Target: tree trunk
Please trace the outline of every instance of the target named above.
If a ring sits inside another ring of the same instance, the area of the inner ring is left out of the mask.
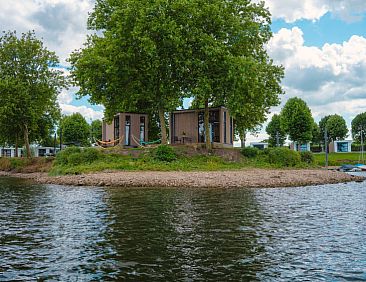
[[[209,119],[209,112],[208,99],[205,100],[204,118],[205,135],[206,143],[206,148],[209,152],[210,151],[212,150],[212,145],[210,136]]]
[[[246,131],[244,129],[239,135],[241,142],[241,148],[245,148],[246,135]]]
[[[15,146],[15,157],[18,157],[18,135],[16,135]]]
[[[158,111],[160,123],[161,131],[161,143],[163,144],[167,144],[167,135],[165,119],[164,110],[162,107],[159,107]]]
[[[29,141],[29,134],[27,125],[24,125],[24,139],[26,150],[27,158],[30,158],[31,157],[31,153]]]

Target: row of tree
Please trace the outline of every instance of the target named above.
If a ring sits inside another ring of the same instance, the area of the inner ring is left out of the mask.
[[[292,141],[298,144],[306,143],[311,141],[314,144],[324,144],[325,137],[327,137],[328,142],[340,140],[344,140],[348,135],[348,130],[345,119],[341,116],[336,114],[323,117],[318,124],[313,119],[310,108],[307,105],[302,99],[296,97],[288,100],[279,115],[275,114],[266,127],[266,131],[269,136],[268,142],[270,146],[283,146],[287,138]],[[355,141],[361,141],[361,135],[364,141],[365,139],[366,121],[366,113],[362,113],[353,118],[351,126],[352,136]]]
[[[56,99],[61,89],[71,83],[79,87],[78,96],[90,96],[90,102],[105,105],[105,117],[109,120],[118,112],[143,112],[149,114],[152,127],[157,122],[163,144],[167,142],[166,113],[180,107],[184,98],[192,98],[205,109],[206,146],[210,149],[208,106],[218,105],[226,106],[235,120],[237,132],[242,133],[252,130],[265,121],[271,107],[279,104],[279,95],[283,93],[280,83],[284,73],[283,68],[274,64],[268,55],[265,47],[272,35],[270,27],[271,17],[263,2],[253,3],[249,0],[222,1],[218,0],[175,0],[128,0],[122,1],[96,0],[95,7],[88,20],[88,28],[94,32],[87,40],[83,48],[72,53],[69,59],[71,66],[71,78],[65,77],[57,67],[59,62],[55,53],[47,50],[31,31],[18,38],[15,32],[4,32],[0,39],[0,141],[17,145],[24,144],[30,156],[29,142],[38,142],[50,136],[49,132],[60,117],[60,110]]]

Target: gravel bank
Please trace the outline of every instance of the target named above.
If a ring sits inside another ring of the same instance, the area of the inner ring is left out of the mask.
[[[105,186],[128,187],[200,187],[223,188],[232,188],[245,187],[249,188],[262,187],[286,187],[316,185],[356,181],[363,181],[365,177],[354,176],[344,173],[336,171],[330,171],[318,169],[301,170],[259,169],[245,169],[247,170],[227,171],[197,172],[165,172],[143,171],[129,171],[107,172],[79,175],[55,176],[49,176],[44,173],[14,173],[0,172],[0,176],[10,176],[30,179],[42,184],[56,184],[80,186]]]

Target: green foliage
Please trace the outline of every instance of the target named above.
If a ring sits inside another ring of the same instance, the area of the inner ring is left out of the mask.
[[[303,162],[309,164],[313,164],[315,160],[313,153],[308,151],[304,151],[306,152],[300,152],[301,162]]]
[[[321,133],[320,128],[316,122],[315,121],[313,125],[312,136],[312,143],[315,144],[320,144],[324,143],[324,139]]]
[[[102,154],[101,154],[100,150],[99,150],[95,148],[88,148],[82,149],[78,147],[69,147],[59,152],[56,156],[56,164],[59,165],[64,166],[69,165],[74,166],[82,164],[90,164],[102,158]]]
[[[259,152],[259,149],[251,147],[246,147],[241,149],[241,154],[246,157],[249,158],[253,158],[257,156]]]
[[[177,156],[174,150],[171,146],[165,145],[159,145],[153,152],[153,157],[155,160],[167,162],[171,162],[175,160],[176,160]]]
[[[89,28],[100,32],[89,37],[83,49],[73,53],[70,58],[72,81],[80,87],[79,96],[90,95],[92,103],[99,103],[105,105],[107,118],[111,119],[117,111],[135,111],[144,112],[159,118],[162,142],[165,143],[165,117],[164,112],[173,110],[182,104],[182,99],[191,96],[207,108],[208,104],[219,104],[227,107],[236,121],[237,126],[246,130],[255,128],[264,121],[270,107],[279,103],[278,95],[282,93],[280,81],[283,76],[283,68],[275,65],[268,55],[265,47],[272,35],[270,27],[270,14],[263,3],[228,1],[181,0],[173,1],[130,0],[120,1],[98,0],[88,22]]]
[[[84,117],[79,113],[75,113],[69,116],[64,116],[61,121],[61,125],[60,125],[62,132],[62,141],[64,144],[71,143],[75,145],[84,146],[90,146],[89,140],[90,136],[90,127]]]
[[[300,155],[297,151],[291,150],[287,148],[281,147],[277,147],[279,148],[273,148],[269,150],[268,155],[268,159],[270,163],[283,167],[293,167],[299,165],[301,161]]]
[[[282,147],[286,139],[286,134],[285,130],[284,130],[281,122],[281,118],[279,115],[275,114],[272,118],[270,122],[268,124],[266,128],[266,132],[269,136],[268,142],[271,147],[273,147],[277,146],[277,138],[278,140],[278,145]]]
[[[50,52],[44,47],[42,42],[36,38],[34,32],[23,33],[19,39],[15,32],[4,32],[0,37],[0,101],[0,141],[6,142],[10,144],[23,144],[26,146],[27,156],[31,155],[29,146],[30,142],[37,141],[41,142],[50,135],[52,129],[56,121],[59,117],[60,112],[57,100],[57,96],[61,90],[66,85],[66,81],[61,71],[54,68],[58,65],[58,59],[54,52]]]
[[[305,102],[299,98],[295,97],[289,99],[286,103],[284,107],[281,112],[281,122],[285,131],[289,136],[289,139],[295,142],[302,143],[306,143],[311,141],[314,121],[309,108]]]
[[[98,119],[97,120],[93,120],[90,127],[92,139],[91,142],[94,142],[94,139],[98,140],[102,140],[102,121]]]
[[[365,143],[366,131],[366,112],[363,113],[359,114],[353,119],[351,123],[352,135],[353,139],[358,142],[361,142],[361,131],[362,133],[362,138]]]
[[[328,141],[344,140],[347,136],[348,130],[346,123],[346,122],[343,117],[336,114],[332,115],[329,115],[322,118],[319,123],[320,133],[323,140],[324,140],[325,132],[325,128],[327,128],[327,131]]]

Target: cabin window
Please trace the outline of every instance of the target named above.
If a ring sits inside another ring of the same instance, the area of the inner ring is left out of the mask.
[[[230,144],[233,144],[233,120],[234,119],[230,118]]]
[[[301,144],[300,147],[300,152],[303,152],[308,151],[308,145],[306,144]]]
[[[46,149],[38,149],[38,156],[41,157],[45,156],[46,154]]]
[[[213,142],[220,142],[220,129],[219,114],[219,110],[209,111],[209,129],[210,141]],[[198,138],[200,143],[204,143],[205,141],[204,117],[204,112],[199,112],[198,115]]]
[[[120,133],[120,122],[119,115],[117,115],[116,117],[115,115],[114,122],[114,140],[115,140],[119,139]]]
[[[145,142],[145,117],[141,116],[140,119],[140,143],[143,142]]]
[[[224,132],[224,143],[227,143],[227,131],[226,116],[226,111],[223,112],[223,116]]]
[[[11,157],[11,149],[2,149],[2,156],[5,157]]]
[[[125,141],[125,145],[128,146],[130,145],[131,127],[131,117],[128,115],[126,115],[125,118],[125,135],[126,133]]]
[[[348,152],[349,147],[348,142],[338,142],[337,145],[337,152]]]

